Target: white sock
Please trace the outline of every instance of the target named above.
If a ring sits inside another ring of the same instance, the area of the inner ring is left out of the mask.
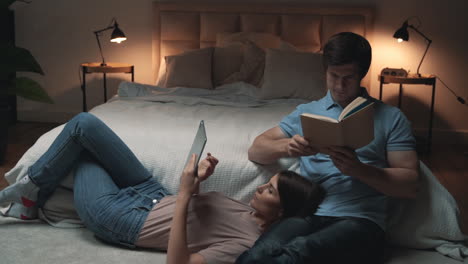
[[[21,204],[27,208],[35,206],[36,204],[39,188],[32,182],[30,178],[26,175],[21,179],[17,182],[9,186],[0,192],[0,204],[4,204],[13,202]]]
[[[7,207],[3,208],[0,210],[0,214],[4,216],[18,218],[18,219],[27,220],[32,220],[37,218],[38,214],[38,210],[36,206],[33,206],[28,208],[24,206],[21,204],[16,203],[12,203]]]

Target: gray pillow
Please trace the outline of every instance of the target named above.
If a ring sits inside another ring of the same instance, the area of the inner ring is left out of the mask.
[[[164,87],[169,88],[178,86],[183,87],[213,89],[212,76],[212,62],[213,48],[211,47],[197,50],[185,52],[179,55],[170,56],[166,56],[166,82]]]
[[[265,67],[262,87],[261,85],[260,99],[296,98],[311,100],[316,100],[322,97],[326,94],[325,75],[322,64],[322,55],[317,53],[299,52],[291,50],[273,49],[267,49]]]

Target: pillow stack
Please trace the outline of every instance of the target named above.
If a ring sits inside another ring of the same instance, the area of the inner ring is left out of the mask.
[[[265,60],[265,49],[271,47],[277,47],[280,42],[279,37],[265,33],[240,32],[238,33],[222,33],[217,35],[216,47],[212,47],[187,51],[180,54],[165,57],[161,64],[160,77],[157,84],[159,86],[169,88],[178,86],[211,89],[226,84],[236,82],[244,82],[249,83],[255,86],[259,86],[262,78]]]
[[[273,34],[248,32],[240,32],[236,33],[221,33],[217,35],[216,46],[197,50],[187,51],[177,55],[164,57],[165,64],[161,65],[160,77],[157,85],[169,88],[178,86],[211,89],[226,84],[236,82],[245,82],[260,88],[259,99],[298,98],[309,100],[316,100],[325,95],[325,76],[322,65],[322,57],[319,53],[302,52]]]

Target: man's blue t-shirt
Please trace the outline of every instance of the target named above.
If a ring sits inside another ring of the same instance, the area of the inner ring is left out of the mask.
[[[301,157],[300,162],[301,174],[305,177],[321,184],[327,192],[326,198],[317,210],[316,215],[343,217],[356,217],[369,219],[385,230],[386,211],[387,209],[386,196],[356,178],[342,174],[334,165],[328,154],[317,153],[316,155]],[[415,150],[415,141],[409,121],[399,109],[385,104],[369,96],[363,87],[361,96],[374,101],[375,112],[374,117],[374,139],[370,144],[356,150],[357,156],[361,162],[382,168],[388,167],[386,152],[394,151]],[[280,122],[279,126],[288,138],[297,134],[303,136],[300,118],[301,113],[313,113],[337,119],[343,108],[333,100],[330,91],[320,100],[300,105]]]

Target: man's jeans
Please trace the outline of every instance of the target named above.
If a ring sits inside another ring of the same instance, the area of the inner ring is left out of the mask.
[[[384,254],[385,236],[384,231],[376,224],[367,219],[319,216],[314,216],[303,218],[288,218],[275,224],[260,237],[251,249],[245,252],[237,259],[236,264],[250,264],[257,263],[280,264],[302,264],[315,263],[326,264],[330,263],[371,264],[376,264],[381,263]]]
[[[169,193],[154,179],[120,138],[98,118],[89,113],[81,113],[69,121],[47,151],[38,161],[29,168],[28,174],[32,181],[40,188],[38,200],[38,205],[42,206],[60,183],[63,178],[68,175],[71,170],[75,168],[74,181],[74,204],[78,214],[85,225],[100,238],[106,241],[132,247],[138,238],[139,233],[149,212],[157,202]]]

